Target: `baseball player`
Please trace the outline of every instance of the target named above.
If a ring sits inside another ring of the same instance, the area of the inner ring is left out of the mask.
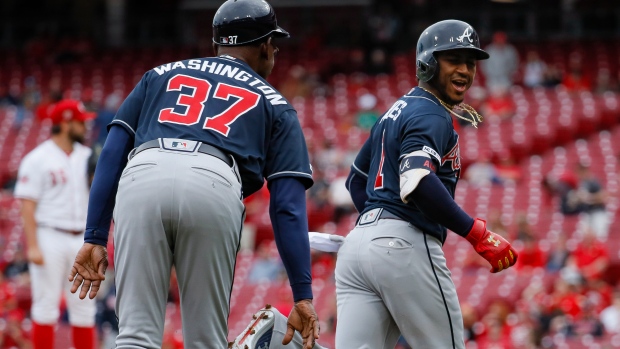
[[[89,192],[87,174],[87,162],[91,152],[89,148],[82,145],[86,131],[85,121],[94,117],[94,114],[86,113],[81,103],[71,100],[62,100],[55,105],[50,114],[53,123],[51,139],[45,141],[24,157],[19,167],[18,180],[15,189],[15,196],[20,199],[31,279],[32,300],[31,315],[33,323],[32,336],[34,349],[53,349],[55,325],[60,315],[59,306],[64,290],[69,312],[69,321],[72,327],[73,344],[76,349],[94,349],[94,329],[96,305],[94,300],[82,301],[75,295],[68,292],[70,288],[63,280],[83,242]]]
[[[498,272],[515,265],[517,253],[505,239],[487,230],[485,220],[471,218],[452,200],[460,173],[460,164],[458,136],[453,127],[451,115],[466,118],[475,125],[482,119],[471,107],[461,104],[474,79],[477,60],[487,59],[489,55],[480,48],[477,33],[468,23],[455,20],[446,20],[434,24],[423,31],[417,44],[417,76],[420,84],[398,100],[376,123],[352,166],[347,185],[356,207],[361,213],[356,226],[347,237],[339,251],[336,269],[336,282],[338,321],[336,335],[336,348],[393,348],[401,334],[413,348],[464,348],[462,317],[455,287],[451,279],[442,250],[447,228],[468,240],[479,254],[490,263],[492,272]],[[455,113],[455,108],[464,110],[464,116]]]
[[[231,287],[244,214],[242,199],[259,190],[266,178],[271,195],[270,211],[276,242],[289,277],[295,304],[288,318],[288,331],[282,342],[290,343],[295,330],[301,332],[305,348],[311,348],[319,333],[317,317],[312,302],[310,262],[305,192],[313,183],[305,140],[295,110],[265,79],[271,73],[278,50],[274,40],[290,36],[278,26],[273,8],[264,0],[228,0],[217,10],[213,22],[213,44],[217,57],[192,59],[165,64],[148,71],[123,103],[109,127],[109,134],[101,153],[91,191],[84,245],[77,256],[69,278],[74,293],[82,285],[79,298],[93,297],[97,294],[107,263],[106,245],[112,212],[115,220],[115,283],[117,287],[116,309],[119,320],[119,334],[116,341],[116,348],[161,348],[171,266],[175,266],[180,290],[184,343],[187,348],[224,348],[227,343],[227,322]]]

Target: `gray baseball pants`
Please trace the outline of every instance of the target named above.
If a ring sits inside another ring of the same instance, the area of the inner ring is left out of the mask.
[[[116,348],[161,348],[171,269],[175,265],[179,285],[184,343],[186,348],[199,349],[221,349],[227,346],[227,323],[230,295],[244,212],[241,196],[241,185],[235,169],[215,157],[200,153],[181,153],[159,149],[149,149],[139,153],[130,160],[120,179],[114,215],[115,225],[115,282],[117,289],[116,310],[119,321],[119,334],[116,341]]]
[[[462,317],[455,287],[446,263],[440,241],[424,233],[407,222],[395,219],[379,219],[382,209],[375,209],[361,216],[357,226],[350,232],[338,253],[336,268],[336,284],[338,320],[336,334],[336,349],[393,349],[400,335],[415,349],[464,349]]]

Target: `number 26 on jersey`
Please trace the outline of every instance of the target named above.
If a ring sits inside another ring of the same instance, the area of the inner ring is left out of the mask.
[[[198,123],[204,110],[206,103],[208,103],[212,85],[209,81],[202,79],[181,74],[177,74],[168,80],[167,91],[181,91],[183,86],[192,90],[190,94],[180,93],[177,102],[177,106],[185,107],[185,112],[179,113],[174,111],[175,108],[165,108],[160,111],[158,121],[162,123],[171,123],[183,125],[193,125]],[[228,101],[233,97],[233,103],[225,111],[213,116],[207,116],[202,128],[215,131],[227,137],[230,130],[230,125],[233,123],[241,116],[257,106],[260,99],[260,95],[247,89],[220,82],[215,87],[212,98]]]

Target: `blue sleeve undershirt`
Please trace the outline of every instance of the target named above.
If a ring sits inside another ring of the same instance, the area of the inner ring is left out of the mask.
[[[308,232],[305,189],[304,185],[300,179],[292,177],[279,177],[268,182],[268,188],[270,192],[270,205],[269,212],[274,232],[275,242],[288,275],[293,295],[295,301],[313,298],[311,285],[312,281],[311,272],[311,262]]]
[[[416,206],[422,213],[435,222],[451,230],[461,236],[466,237],[474,224],[474,220],[466,213],[462,210],[450,195],[435,173],[431,172],[420,180],[418,185],[410,196]]]
[[[352,168],[347,179],[346,184],[347,189],[349,192],[355,207],[357,211],[361,213],[364,210],[366,201],[368,200],[368,196],[366,192],[367,178],[363,176],[358,173]]]
[[[112,125],[98,161],[90,193],[89,200],[85,235],[84,242],[106,246],[108,238],[119,180],[123,170],[127,162],[127,158],[129,153],[133,147],[133,136],[126,130],[122,127],[117,125]]]

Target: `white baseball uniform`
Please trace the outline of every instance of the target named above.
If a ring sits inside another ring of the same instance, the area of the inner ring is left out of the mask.
[[[94,327],[96,307],[95,301],[90,299],[80,300],[77,294],[69,293],[71,284],[66,281],[66,277],[73,264],[74,258],[83,244],[83,233],[86,223],[87,208],[89,192],[87,173],[87,163],[92,150],[76,142],[73,151],[69,155],[51,140],[47,140],[38,146],[23,159],[20,165],[15,192],[17,198],[33,200],[37,202],[35,217],[37,224],[37,233],[38,245],[43,255],[44,265],[30,264],[32,295],[33,302],[31,312],[32,319],[38,324],[54,324],[58,321],[61,295],[64,289],[69,312],[70,325],[81,327]]]

